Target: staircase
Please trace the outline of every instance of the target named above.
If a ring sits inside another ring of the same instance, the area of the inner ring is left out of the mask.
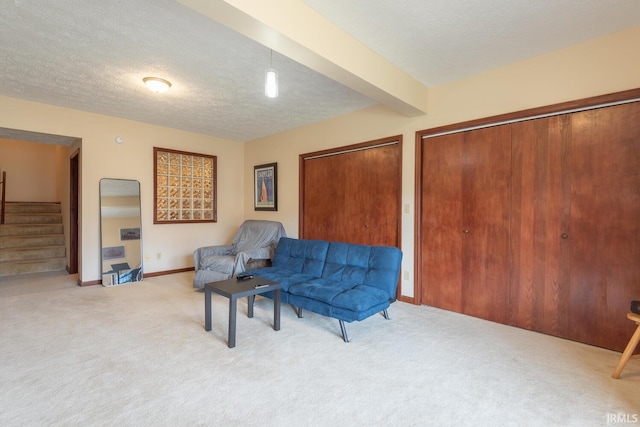
[[[59,203],[27,203],[7,202],[5,212],[5,224],[0,224],[0,277],[5,276],[28,273],[66,270],[66,254],[62,220],[61,207]]]

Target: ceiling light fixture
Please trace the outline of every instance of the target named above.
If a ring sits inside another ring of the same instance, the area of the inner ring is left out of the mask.
[[[151,91],[158,93],[162,93],[166,91],[171,87],[171,83],[164,79],[156,77],[144,77],[143,81]]]
[[[274,98],[278,97],[278,75],[276,70],[272,68],[272,62],[273,52],[271,49],[270,68],[265,71],[265,95],[270,98]]]

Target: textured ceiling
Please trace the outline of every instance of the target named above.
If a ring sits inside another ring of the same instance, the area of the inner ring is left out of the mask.
[[[271,99],[264,97],[264,73],[270,62],[270,50],[173,1],[167,0],[60,0],[1,0],[0,25],[0,75],[4,78],[0,90],[1,95],[57,105],[243,141],[280,132],[373,105],[371,100],[274,52],[273,65],[279,72],[279,98]],[[142,82],[144,76],[159,76],[172,82],[171,90],[160,96],[149,91]]]
[[[295,128],[368,107],[378,102],[278,53],[273,52],[273,67],[279,71],[280,96],[274,100],[264,97],[264,71],[270,64],[270,49],[176,2],[169,0],[0,0],[0,74],[3,78],[0,95],[34,101],[172,127],[239,141],[246,141]],[[426,86],[439,85],[513,62],[640,24],[640,0],[538,0],[524,1],[502,0],[305,0],[306,4]],[[141,83],[144,76],[157,76],[170,80],[174,86],[161,96],[150,92]]]
[[[632,27],[640,24],[640,1],[635,0],[387,0],[304,0],[307,4],[397,66],[429,87],[444,84],[482,72]]]

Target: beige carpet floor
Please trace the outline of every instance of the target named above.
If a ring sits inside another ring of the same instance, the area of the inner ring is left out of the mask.
[[[213,331],[204,331],[204,294],[191,288],[192,272],[164,276],[116,287],[77,287],[74,277],[59,272],[0,279],[0,426],[352,426],[361,425],[400,426],[581,426],[640,425],[640,360],[631,360],[619,380],[609,378],[619,358],[618,353],[428,307],[395,302],[389,310],[391,321],[378,316],[347,325],[351,343],[342,342],[338,322],[309,312],[300,320],[289,306],[283,306],[281,331],[272,330],[272,300],[257,298],[254,319],[246,318],[246,299],[239,303],[237,347],[231,350],[226,345],[228,300],[213,296]]]

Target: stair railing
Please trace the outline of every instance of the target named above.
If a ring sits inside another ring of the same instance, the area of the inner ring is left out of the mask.
[[[0,185],[2,185],[2,189],[0,199],[0,224],[4,224],[5,218],[5,197],[6,191],[5,193],[6,185],[6,171],[2,171],[2,181],[0,181]]]

